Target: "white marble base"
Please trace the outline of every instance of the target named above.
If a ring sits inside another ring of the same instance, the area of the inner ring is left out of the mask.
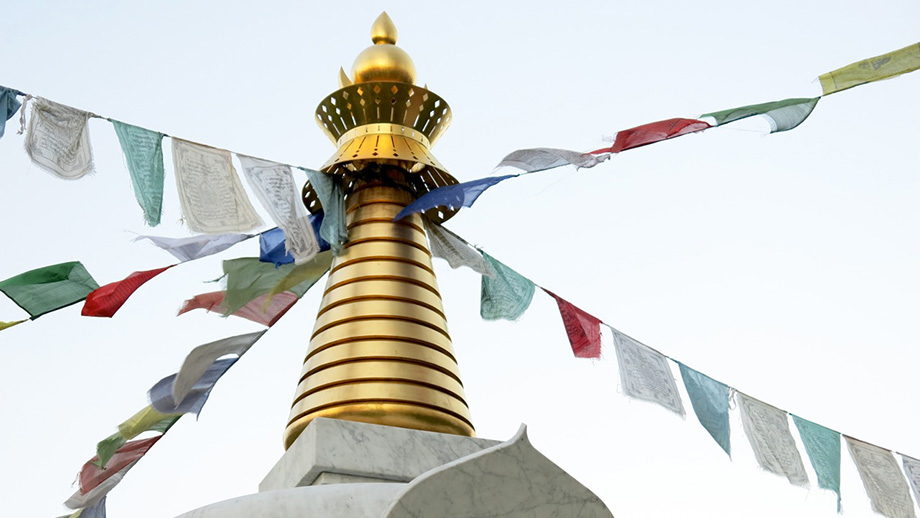
[[[262,481],[259,493],[235,498],[190,511],[177,518],[416,518],[614,518],[599,498],[535,449],[528,441],[524,425],[513,438],[503,443],[493,441],[329,419],[315,419]]]
[[[425,472],[500,443],[497,441],[326,418],[316,418],[309,424],[259,485],[260,492],[328,483],[357,482],[408,482]]]

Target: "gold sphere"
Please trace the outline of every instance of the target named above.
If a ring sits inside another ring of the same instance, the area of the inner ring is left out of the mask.
[[[377,81],[396,82],[414,84],[416,76],[415,66],[410,56],[404,50],[395,46],[397,35],[396,27],[385,11],[374,22],[371,31],[371,37],[374,44],[360,53],[355,60],[352,69],[352,76],[355,83],[360,83]]]

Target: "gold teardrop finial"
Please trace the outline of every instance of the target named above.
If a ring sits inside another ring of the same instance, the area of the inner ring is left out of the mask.
[[[410,56],[402,49],[396,46],[397,31],[395,25],[384,11],[376,20],[372,26],[371,35],[374,44],[362,51],[355,60],[352,69],[352,76],[354,84],[381,81],[414,84],[416,73],[415,66]]]
[[[375,21],[371,29],[371,38],[374,44],[395,44],[397,40],[398,34],[397,28],[392,20],[384,10]]]

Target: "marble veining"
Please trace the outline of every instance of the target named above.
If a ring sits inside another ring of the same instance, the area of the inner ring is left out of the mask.
[[[402,492],[380,518],[419,518],[435,516],[463,518],[489,518],[493,517],[516,518],[612,518],[612,514],[598,497],[536,450],[530,443],[526,434],[526,427],[522,426],[515,437],[506,442],[470,455],[429,471],[403,487]]]

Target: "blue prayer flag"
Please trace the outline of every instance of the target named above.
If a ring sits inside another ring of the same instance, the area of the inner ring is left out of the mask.
[[[195,383],[192,388],[179,404],[176,404],[172,396],[173,387],[177,374],[173,374],[162,379],[153,386],[148,392],[148,397],[153,408],[159,412],[169,414],[194,413],[198,415],[206,402],[213,387],[220,377],[239,359],[239,357],[217,359]]]
[[[263,232],[260,236],[260,261],[274,263],[276,267],[294,262],[294,257],[286,251],[286,238],[281,228],[276,228]],[[330,249],[330,244],[320,236],[320,231],[324,216],[323,211],[316,214],[311,214],[309,217],[312,228],[320,247],[319,253]]]
[[[730,431],[729,416],[729,387],[677,361],[681,375],[693,408],[700,422],[724,451],[731,457]]]
[[[4,134],[5,126],[5,122],[11,118],[19,109],[21,105],[17,98],[17,95],[22,95],[20,91],[0,86],[0,117],[2,117],[2,121],[0,121],[0,139]]]
[[[425,211],[440,206],[452,208],[470,207],[485,190],[498,183],[507,179],[520,176],[516,174],[494,177],[488,177],[438,188],[428,192],[411,203],[398,213],[393,221],[397,221],[411,214]]]
[[[841,510],[840,479],[841,454],[840,433],[794,415],[792,415],[794,423],[798,430],[811,464],[815,470],[820,488],[832,490],[837,494],[838,514]]]
[[[293,256],[286,251],[286,242],[284,233],[281,228],[275,228],[264,232],[260,236],[260,252],[259,261],[265,262],[274,263],[276,267],[294,262]]]

